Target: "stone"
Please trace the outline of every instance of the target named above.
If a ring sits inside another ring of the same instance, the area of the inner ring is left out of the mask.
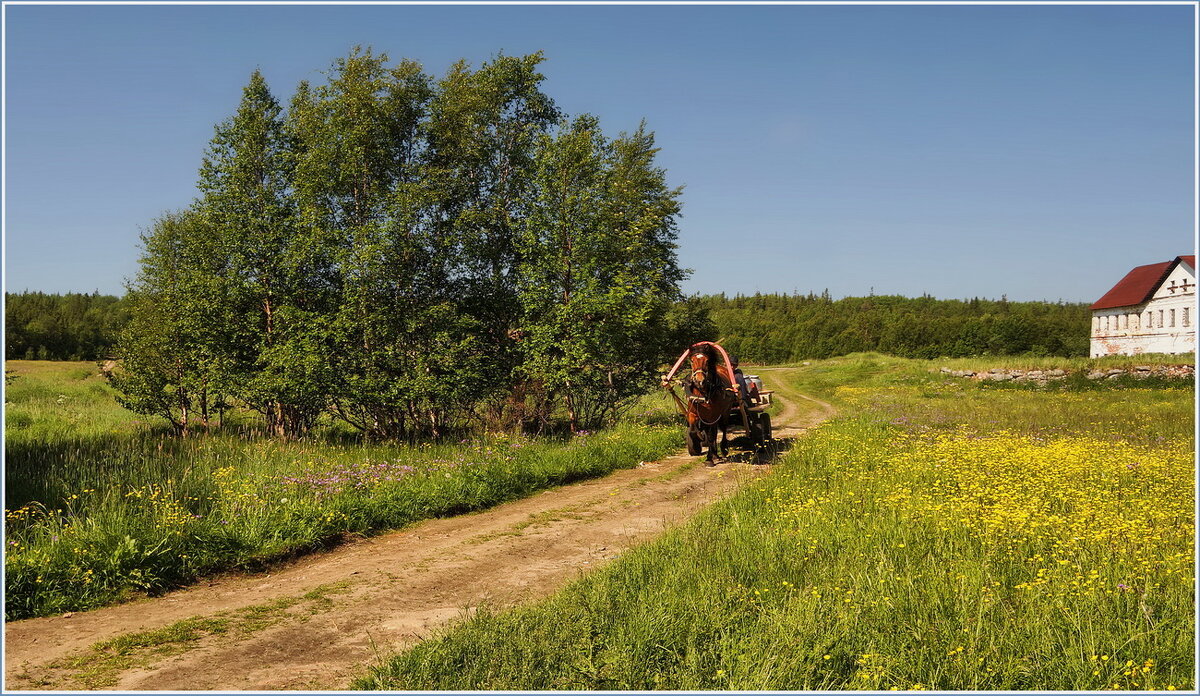
[[[1087,374],[1087,379],[1097,379],[1105,377],[1105,373],[1098,371],[1092,371]]]
[[[1148,372],[1152,371],[1152,367],[1148,365],[1139,365],[1134,368],[1137,372]]]
[[[1054,369],[1047,372],[1047,375],[1054,377],[1063,377],[1067,374],[1064,370],[1060,369]]]
[[[1105,374],[1108,376],[1113,376],[1117,375],[1124,374],[1125,371],[1123,369],[1115,368],[1113,369],[1109,369]]]

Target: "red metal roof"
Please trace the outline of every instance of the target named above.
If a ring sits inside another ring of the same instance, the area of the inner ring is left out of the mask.
[[[1171,271],[1182,260],[1195,270],[1195,255],[1177,257],[1171,261],[1137,267],[1133,269],[1104,295],[1090,307],[1094,310],[1137,305],[1147,301]]]

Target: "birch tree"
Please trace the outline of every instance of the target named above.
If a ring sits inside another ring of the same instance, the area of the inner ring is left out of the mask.
[[[650,386],[653,369],[661,360],[664,335],[670,334],[666,313],[678,295],[677,282],[682,276],[674,255],[679,191],[666,187],[664,171],[655,167],[653,137],[643,129],[608,142],[593,116],[581,116],[541,141],[536,160],[533,203],[522,223],[518,246],[519,257],[518,288],[523,313],[522,372],[562,398],[572,432],[611,419],[621,405]]]

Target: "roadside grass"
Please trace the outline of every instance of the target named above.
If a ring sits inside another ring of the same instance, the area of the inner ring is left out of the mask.
[[[844,414],[800,439],[770,474],[651,544],[630,552],[543,602],[508,611],[483,611],[375,667],[353,689],[685,689],[1189,690],[1194,688],[1194,395],[1190,380],[1159,388],[1117,385],[1076,393],[999,390],[929,372],[930,362],[862,355],[816,363],[790,373],[790,386],[840,404]]]
[[[124,415],[102,383],[89,383],[97,369],[88,363],[23,364],[7,395],[9,414],[28,414],[28,424],[6,428],[5,608],[7,620],[94,608],[144,594],[156,594],[220,570],[262,568],[275,561],[336,543],[350,535],[364,535],[433,517],[461,514],[664,456],[680,448],[678,428],[628,422],[610,430],[574,438],[538,439],[498,434],[455,443],[413,445],[276,441],[219,434],[186,438],[167,435]],[[645,413],[651,415],[656,402],[648,402]],[[83,424],[95,412],[96,423]]]

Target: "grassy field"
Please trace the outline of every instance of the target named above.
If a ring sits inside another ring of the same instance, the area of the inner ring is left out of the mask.
[[[565,440],[540,440],[497,434],[461,442],[410,446],[333,440],[285,443],[233,434],[178,438],[163,432],[159,424],[121,409],[94,364],[11,361],[6,365],[16,376],[6,391],[6,618],[15,619],[97,607],[143,593],[156,593],[218,570],[259,567],[281,558],[335,543],[349,534],[366,534],[423,519],[476,510],[547,488],[659,458],[680,448],[679,428],[647,425],[663,419],[668,403],[660,396],[647,400],[629,422],[612,430]]]
[[[939,367],[1091,367],[1095,362],[1043,360],[913,361],[857,354],[770,375],[838,405],[843,413],[800,440],[770,474],[657,542],[631,552],[544,602],[505,612],[482,612],[379,666],[353,686],[360,689],[910,689],[969,690],[1194,689],[1194,392],[1192,382],[1069,381],[1044,387],[983,384],[937,374]]]

